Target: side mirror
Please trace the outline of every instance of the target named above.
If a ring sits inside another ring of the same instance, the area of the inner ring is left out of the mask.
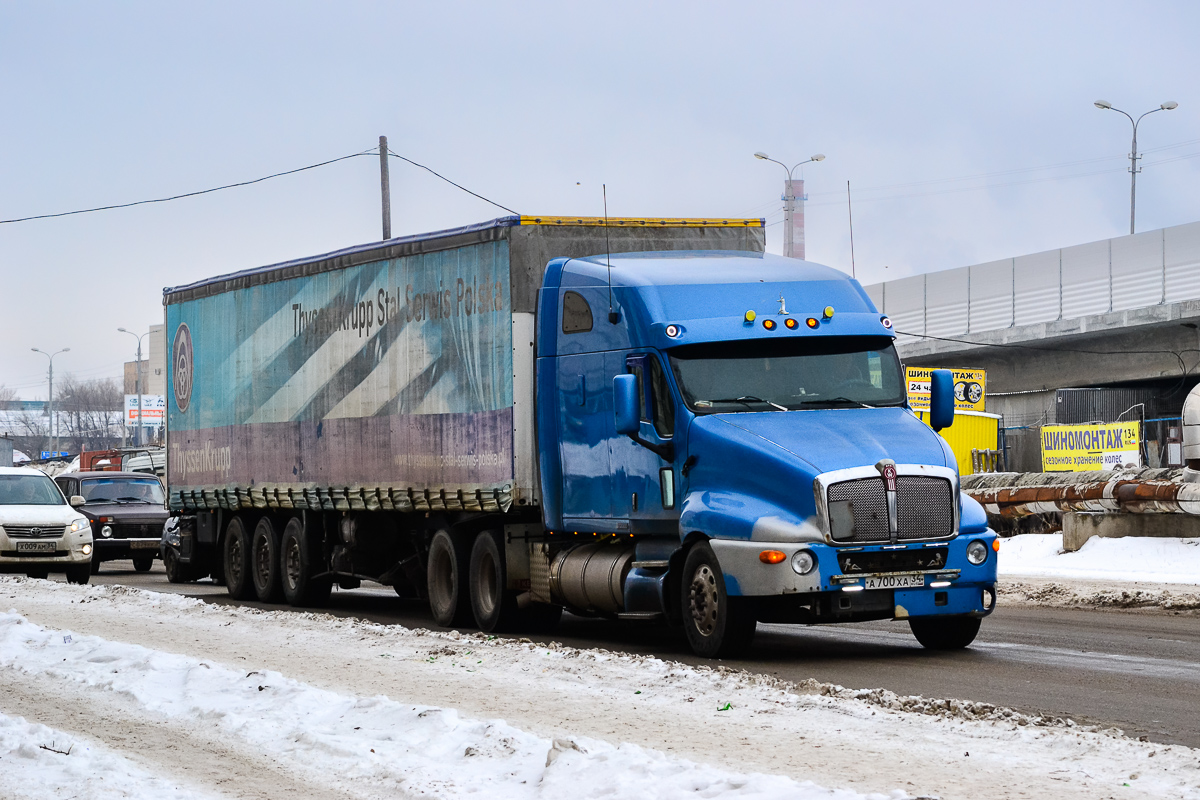
[[[954,392],[954,381],[952,370],[932,370],[931,378],[929,423],[936,432],[949,427],[953,424],[955,403]]]
[[[84,506],[86,503],[84,496],[74,495],[69,498],[69,503],[71,507],[78,508]]]
[[[638,433],[640,428],[640,419],[638,406],[637,383],[637,377],[632,374],[620,374],[615,376],[613,381],[614,397],[615,426],[618,433],[624,435],[634,435]]]

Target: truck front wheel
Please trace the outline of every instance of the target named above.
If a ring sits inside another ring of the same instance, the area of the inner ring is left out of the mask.
[[[223,570],[226,580],[227,591],[230,597],[237,600],[248,600],[255,596],[254,584],[251,576],[250,539],[240,518],[235,516],[228,522],[222,549]]]
[[[436,532],[430,543],[427,566],[427,585],[430,605],[435,621],[443,627],[459,627],[469,625],[472,618],[468,571],[471,550],[462,536],[457,536],[444,529]]]
[[[293,517],[285,527],[280,543],[280,579],[285,600],[292,606],[303,607],[322,606],[328,601],[333,583],[327,579],[316,580],[312,577],[321,571],[320,553],[316,543],[312,538],[299,517]]]
[[[938,650],[953,650],[962,649],[971,644],[980,629],[981,619],[968,616],[952,616],[909,618],[910,628],[920,644],[929,649]]]
[[[251,541],[251,554],[252,576],[256,595],[262,603],[278,603],[282,597],[280,545],[280,536],[270,517],[264,516],[259,521]]]
[[[746,599],[728,596],[718,560],[707,542],[699,542],[689,551],[684,565],[681,602],[684,627],[690,646],[697,655],[710,658],[734,656],[747,649],[754,635],[756,623],[752,608]]]

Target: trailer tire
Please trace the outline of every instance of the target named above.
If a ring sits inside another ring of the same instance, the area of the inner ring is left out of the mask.
[[[981,619],[974,616],[943,616],[909,618],[910,629],[920,644],[928,649],[942,651],[964,649],[972,643],[980,629]]]
[[[477,535],[471,552],[469,582],[471,607],[476,623],[481,630],[488,632],[510,631],[520,626],[520,611],[517,606],[516,593],[507,590],[507,570],[503,550],[502,533],[485,531]]]
[[[251,549],[250,538],[240,517],[234,515],[227,525],[222,547],[222,561],[227,590],[230,597],[236,600],[251,600],[255,595],[250,554]]]
[[[715,554],[705,540],[693,546],[688,552],[684,565],[681,590],[681,602],[685,632],[690,646],[697,655],[709,658],[737,656],[748,648],[754,636],[756,623],[752,607],[746,598],[730,597],[727,593],[721,568]]]
[[[279,603],[282,599],[280,536],[270,517],[265,515],[258,522],[251,540],[251,573],[257,598],[264,603]]]
[[[279,571],[282,594],[289,604],[296,607],[317,607],[325,605],[328,601],[333,583],[327,579],[314,579],[314,575],[322,571],[319,548],[300,517],[293,517],[286,525],[280,541],[279,552]]]
[[[461,627],[469,625],[472,620],[472,606],[468,587],[469,579],[468,575],[471,550],[465,537],[443,529],[435,533],[430,543],[427,565],[427,584],[430,607],[435,621],[443,627]]]

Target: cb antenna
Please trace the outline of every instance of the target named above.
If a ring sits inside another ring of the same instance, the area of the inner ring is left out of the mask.
[[[851,249],[852,269],[852,278],[856,278],[853,231],[852,212],[851,197],[850,182],[848,179],[847,184],[847,194],[849,221],[850,245]]]
[[[612,297],[611,264],[611,246],[609,237],[606,192],[606,184],[602,184],[604,211],[604,223],[606,243],[606,255],[608,286],[608,302],[609,306],[608,317],[610,324],[616,325],[619,320],[619,314],[614,311]]]

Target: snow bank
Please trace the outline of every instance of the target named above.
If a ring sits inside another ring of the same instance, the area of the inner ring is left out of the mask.
[[[779,776],[730,773],[631,745],[616,746],[588,738],[546,740],[499,721],[466,719],[452,709],[409,705],[381,697],[352,697],[316,688],[271,671],[236,672],[219,664],[92,637],[45,630],[12,612],[0,615],[0,668],[39,675],[131,699],[142,709],[199,725],[212,725],[314,781],[325,781],[332,788],[370,796],[452,796],[480,792],[489,798],[592,797],[681,798],[795,798],[799,800],[849,800],[907,796],[902,792],[885,795],[833,790]],[[128,796],[166,798],[199,796],[174,790],[163,780],[145,774],[98,748],[40,726],[0,717],[0,759],[29,767],[3,775],[2,781],[30,797],[56,797],[85,786],[87,797],[106,797],[102,786],[131,781]],[[70,753],[56,754],[38,748],[44,741]]]
[[[9,798],[19,797],[31,800],[58,800],[65,797],[86,797],[90,800],[105,800],[121,798],[153,798],[157,800],[198,800],[212,795],[176,786],[174,781],[153,775],[104,747],[38,724],[0,714],[0,795]]]
[[[1049,534],[1025,534],[1002,540],[998,563],[999,574],[1003,577],[1014,576],[1052,577],[1070,579],[1094,579],[1118,582],[1137,582],[1200,585],[1200,539],[1132,537],[1120,538],[1091,538],[1076,552],[1062,551],[1062,533]]]

